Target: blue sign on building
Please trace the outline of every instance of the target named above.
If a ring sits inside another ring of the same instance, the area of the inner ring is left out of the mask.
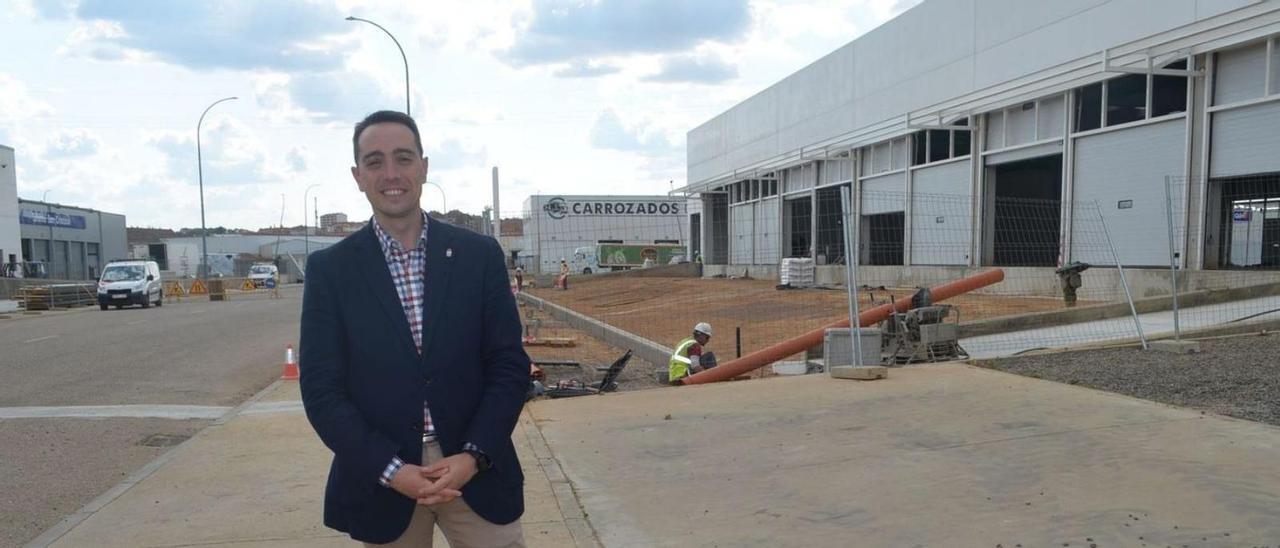
[[[86,220],[84,216],[76,215],[71,215],[35,210],[28,210],[24,209],[20,211],[20,223],[29,225],[52,226],[60,228],[80,229],[82,230],[86,228]]]

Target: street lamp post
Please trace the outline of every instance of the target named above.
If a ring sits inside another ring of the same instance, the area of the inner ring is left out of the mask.
[[[207,279],[208,274],[207,255],[207,231],[205,221],[205,215],[202,172],[202,156],[200,131],[204,117],[213,107],[222,102],[239,99],[238,97],[232,96],[216,101],[208,106],[201,115],[197,127],[197,143],[198,173],[200,200],[201,216],[201,256],[198,265],[198,274],[200,279]]]
[[[304,262],[303,260],[304,275],[305,277],[305,266],[309,257],[309,239],[307,219],[308,219],[306,210],[307,206],[306,202],[309,191],[313,188],[322,186],[322,184],[317,183],[309,186],[304,190],[304,216],[303,220],[304,242]]]
[[[447,199],[444,191],[442,187],[437,183],[429,181],[425,181],[425,184],[433,186],[439,190],[442,196],[442,209],[441,214],[444,215],[448,214],[447,203]]]
[[[393,41],[399,50],[403,60],[405,72],[406,104],[405,115],[411,115],[410,108],[409,66],[404,52],[397,39],[386,29],[380,25],[372,21],[366,19],[350,16],[345,19],[351,21],[358,21],[370,24],[378,28],[388,35]]]

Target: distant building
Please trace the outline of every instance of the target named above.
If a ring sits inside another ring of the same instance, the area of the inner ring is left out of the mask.
[[[45,262],[49,278],[75,280],[96,279],[107,262],[129,258],[125,216],[85,208],[18,199],[18,204],[22,254],[26,261]]]
[[[319,221],[321,233],[328,233],[333,232],[336,225],[347,223],[348,219],[347,215],[344,213],[330,213],[321,215]]]
[[[312,236],[306,239],[276,235],[249,235],[230,234],[226,235],[208,235],[207,248],[209,271],[226,276],[245,275],[239,269],[258,259],[287,258],[295,254],[294,260],[305,264],[304,254],[322,249],[338,242],[341,238],[329,236]],[[165,254],[169,269],[179,276],[193,276],[197,273],[202,242],[200,236],[164,238]]]
[[[515,263],[534,273],[558,273],[561,259],[570,260],[577,248],[606,243],[680,244],[685,242],[688,229],[684,227],[687,214],[686,198],[661,195],[626,195],[604,196],[560,195],[533,195],[525,200],[521,225],[522,238],[511,238],[501,235],[509,254],[515,253]]]

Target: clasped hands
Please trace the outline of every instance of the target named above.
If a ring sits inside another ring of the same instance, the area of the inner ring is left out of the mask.
[[[394,475],[391,480],[391,487],[404,496],[414,499],[421,505],[432,505],[450,502],[460,496],[462,487],[478,472],[475,457],[467,453],[460,453],[439,460],[425,467],[406,463]]]

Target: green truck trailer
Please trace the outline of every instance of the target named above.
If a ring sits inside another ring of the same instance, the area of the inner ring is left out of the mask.
[[[646,258],[652,259],[654,265],[664,265],[683,260],[686,247],[681,244],[596,244],[598,245],[575,248],[571,270],[578,273],[590,274],[595,272],[639,268],[643,266]]]

